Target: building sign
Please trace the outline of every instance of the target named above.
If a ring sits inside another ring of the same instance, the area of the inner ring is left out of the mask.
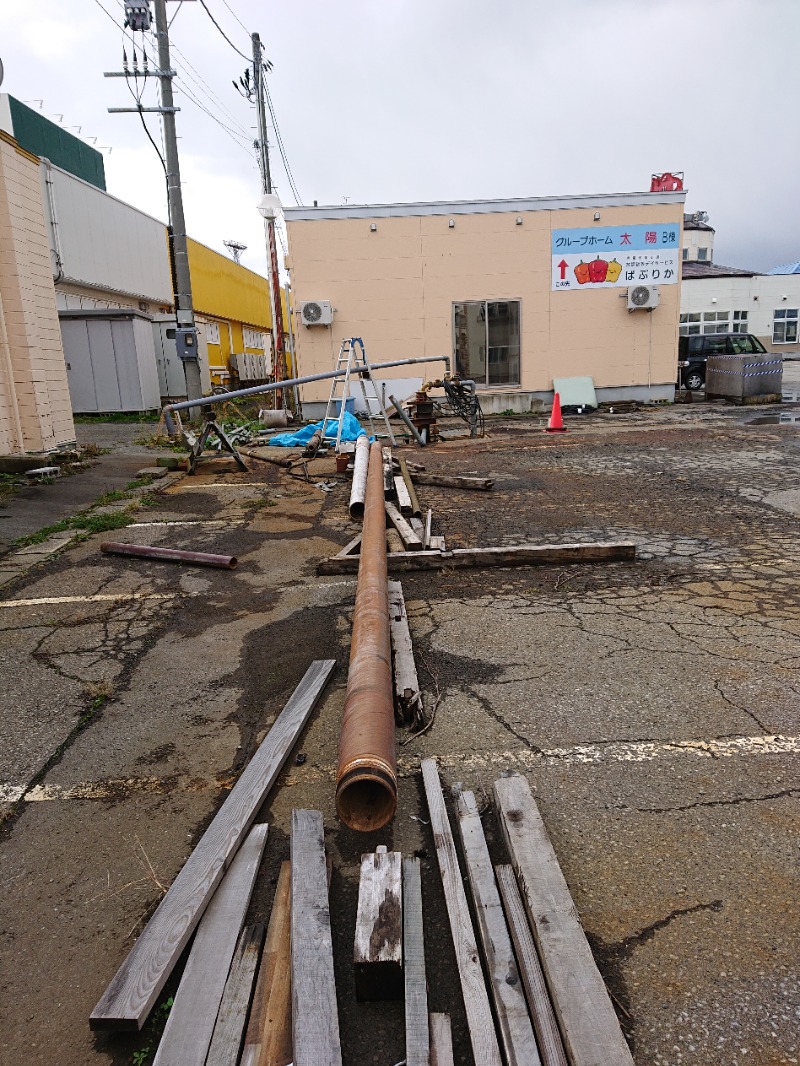
[[[679,280],[680,223],[660,223],[656,224],[553,230],[552,235],[552,290],[564,290],[610,287],[626,287],[639,284],[674,284]]]

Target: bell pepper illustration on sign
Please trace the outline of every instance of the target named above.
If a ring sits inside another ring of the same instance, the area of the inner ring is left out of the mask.
[[[608,264],[608,267],[606,277],[606,282],[615,283],[618,279],[622,270],[622,265],[614,259]]]
[[[576,279],[581,286],[590,280],[590,266],[582,261],[574,268],[574,272]]]
[[[600,283],[605,282],[609,263],[599,257],[589,264],[589,275],[591,283]]]

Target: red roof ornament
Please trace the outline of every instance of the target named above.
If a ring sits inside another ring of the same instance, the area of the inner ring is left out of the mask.
[[[684,188],[684,172],[667,172],[660,174],[653,174],[651,177],[651,192],[661,192],[682,191]]]

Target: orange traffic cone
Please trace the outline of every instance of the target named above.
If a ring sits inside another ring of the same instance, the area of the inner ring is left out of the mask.
[[[551,414],[548,424],[546,428],[546,432],[565,432],[566,428],[563,423],[561,412],[560,397],[558,392],[555,392]]]

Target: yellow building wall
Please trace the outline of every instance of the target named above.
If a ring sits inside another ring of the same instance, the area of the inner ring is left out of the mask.
[[[23,150],[0,130],[0,454],[47,451],[75,441],[75,435],[42,200],[38,159]]]
[[[664,223],[681,230],[684,203],[634,194],[637,204],[611,207],[601,196],[583,208],[566,199],[563,208],[509,209],[470,213],[412,214],[415,205],[408,205],[408,213],[354,217],[313,218],[287,220],[295,309],[305,300],[330,300],[336,310],[332,327],[296,327],[296,346],[304,375],[332,369],[342,337],[362,336],[372,363],[408,357],[453,356],[453,302],[476,300],[521,300],[521,384],[485,387],[481,390],[509,393],[551,391],[553,377],[591,375],[597,387],[652,386],[676,381],[680,282],[660,285],[660,306],[652,313],[627,311],[626,289],[552,292],[551,239],[553,229]],[[442,362],[379,372],[382,378],[441,377]],[[304,386],[302,399],[316,402],[328,396],[328,382]]]

